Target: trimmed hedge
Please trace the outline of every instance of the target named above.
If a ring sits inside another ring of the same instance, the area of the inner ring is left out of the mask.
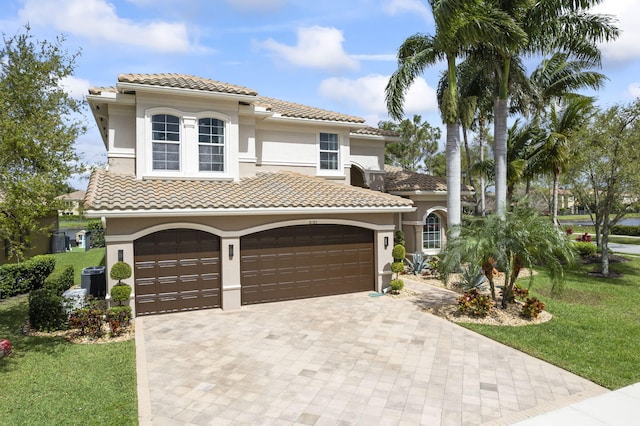
[[[105,241],[104,230],[101,219],[96,219],[94,220],[90,220],[87,225],[87,229],[91,234],[91,248],[98,248],[105,247]]]
[[[74,269],[73,265],[68,265],[63,268],[61,272],[50,275],[45,281],[44,288],[50,289],[55,291],[60,296],[67,290],[71,288],[74,284]]]
[[[7,264],[0,266],[0,297],[5,298],[43,288],[45,280],[54,270],[56,261],[54,256],[50,255],[39,255],[21,263],[11,264]]]
[[[576,241],[572,243],[573,247],[580,256],[586,256],[593,255],[595,254],[597,250],[597,246],[595,244],[588,242],[584,242]]]
[[[67,328],[67,313],[63,303],[63,297],[53,290],[45,288],[34,290],[29,293],[29,319],[31,327],[41,331],[55,331]]]
[[[611,227],[610,234],[615,235],[638,236],[640,236],[640,226],[624,225],[615,225]]]

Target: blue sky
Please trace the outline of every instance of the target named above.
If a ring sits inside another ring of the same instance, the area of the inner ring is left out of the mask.
[[[65,46],[71,52],[81,49],[75,76],[66,83],[68,90],[78,97],[85,95],[89,86],[114,86],[119,73],[184,73],[250,87],[262,95],[360,116],[373,126],[387,117],[384,102],[384,86],[396,67],[395,56],[398,47],[409,36],[418,32],[433,33],[433,21],[424,1],[414,0],[118,0],[2,0],[0,11],[0,31],[10,36],[28,23],[37,39],[52,39],[61,33],[66,36]],[[603,46],[603,72],[611,79],[597,95],[601,105],[607,106],[620,102],[630,102],[640,94],[640,0],[606,0],[593,11],[615,15],[623,35],[615,42]],[[433,125],[441,125],[435,98],[435,91],[443,63],[430,69],[414,84],[407,97],[405,111],[408,115],[420,114]],[[77,149],[87,163],[106,162],[106,152],[87,109],[88,132],[78,140]],[[79,187],[86,185],[85,181],[74,184]]]

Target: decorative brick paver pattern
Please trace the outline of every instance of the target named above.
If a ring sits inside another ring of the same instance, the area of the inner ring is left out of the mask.
[[[208,310],[137,318],[137,334],[141,424],[165,425],[254,424],[345,425],[358,424],[418,425],[454,425],[505,424],[607,391],[584,379],[422,311],[420,298],[451,297],[433,289],[418,297],[397,299],[362,293],[243,307],[240,311]]]

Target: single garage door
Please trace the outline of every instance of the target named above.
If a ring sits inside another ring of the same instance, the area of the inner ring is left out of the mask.
[[[305,225],[273,229],[245,236],[241,240],[241,271],[242,305],[331,295],[373,290],[375,286],[374,269],[374,242],[373,231],[357,227],[338,225]]]
[[[144,315],[201,309],[221,307],[220,256],[220,237],[199,230],[173,229],[154,233],[134,241],[135,277],[135,298],[136,316]]]

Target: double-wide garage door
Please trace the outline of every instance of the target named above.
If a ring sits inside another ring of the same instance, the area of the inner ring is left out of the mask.
[[[373,290],[375,286],[374,269],[374,250],[373,231],[357,227],[338,225],[303,225],[273,229],[245,236],[241,240],[241,269],[242,301],[243,305],[348,293]]]
[[[335,225],[306,225],[278,228],[241,237],[240,249],[241,285],[241,301],[242,305],[341,294],[375,289],[373,231],[351,226]],[[187,229],[173,229],[154,233],[134,241],[135,302],[137,315],[144,315],[221,307],[221,285],[220,238],[207,232]]]
[[[220,242],[219,237],[203,231],[184,229],[172,229],[154,233],[134,241],[135,275],[135,295],[136,315],[143,315],[221,307],[220,256]]]

